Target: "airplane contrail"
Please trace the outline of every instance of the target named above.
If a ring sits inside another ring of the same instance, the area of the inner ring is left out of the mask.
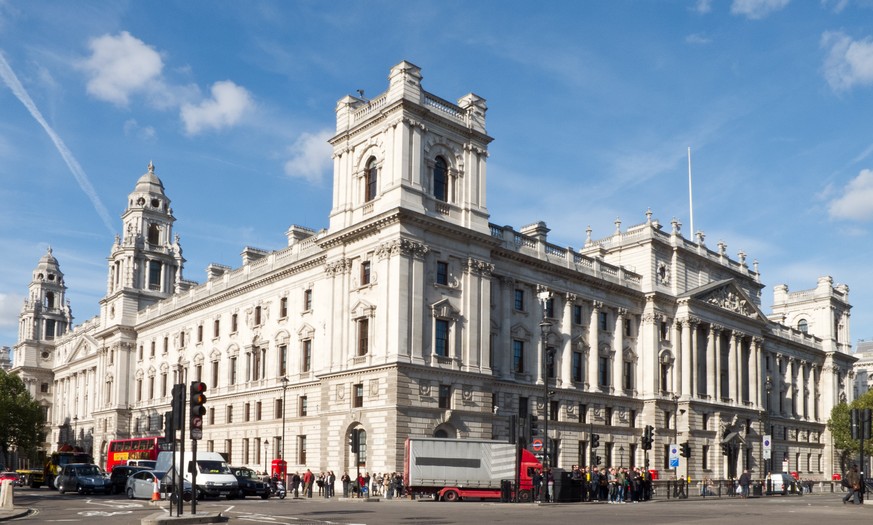
[[[91,201],[96,211],[111,234],[116,235],[113,221],[83,169],[59,136],[48,124],[35,104],[19,81],[0,50],[0,77],[45,131],[48,135],[75,178],[81,189]]]

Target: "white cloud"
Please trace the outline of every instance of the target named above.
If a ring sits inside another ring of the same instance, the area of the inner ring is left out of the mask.
[[[106,35],[94,39],[88,44],[93,54],[81,64],[90,76],[87,85],[87,92],[99,99],[124,107],[128,104],[130,95],[136,92],[148,92],[157,88],[156,83],[162,86],[161,77],[163,61],[159,53],[142,41],[125,31],[116,36]]]
[[[873,199],[873,170],[865,169],[847,184],[841,196],[830,202],[828,206],[829,215],[833,218],[861,221],[873,220],[873,207],[871,203]]]
[[[698,0],[695,5],[694,10],[695,11],[702,14],[709,13],[712,8],[711,4],[711,0]]]
[[[711,43],[712,39],[701,33],[690,34],[690,35],[686,36],[685,41],[686,43],[694,45],[703,45]]]
[[[731,13],[735,15],[740,15],[754,20],[761,19],[776,11],[781,10],[789,4],[790,0],[733,0],[731,8]]]
[[[828,49],[828,55],[825,60],[824,67],[824,74],[827,81],[834,91],[846,91],[856,85],[873,85],[873,41],[869,37],[863,40],[855,41],[842,32],[827,32],[822,35],[821,47]]]
[[[213,84],[211,89],[212,99],[203,100],[199,105],[183,104],[181,108],[180,115],[185,125],[186,132],[190,135],[194,135],[206,130],[213,129],[217,130],[234,125],[239,122],[246,112],[254,106],[251,94],[244,88],[231,81],[221,81]]]
[[[18,323],[18,317],[23,306],[24,296],[16,294],[0,293],[0,328],[6,328],[16,326]]]
[[[848,4],[850,0],[821,0],[821,4],[823,8],[828,9],[831,4],[833,6],[832,11],[835,13],[839,13],[843,11]]]
[[[332,169],[332,148],[328,142],[334,133],[330,130],[323,130],[315,134],[303,133],[290,148],[292,158],[285,163],[284,169],[286,174],[292,177],[298,177],[314,183],[320,182],[323,178]]]
[[[156,130],[151,126],[140,126],[138,122],[134,119],[129,119],[123,124],[123,129],[126,136],[135,136],[141,139],[149,141],[156,139]]]

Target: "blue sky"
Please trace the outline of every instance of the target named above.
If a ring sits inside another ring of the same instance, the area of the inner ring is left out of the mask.
[[[34,267],[49,245],[60,262],[77,325],[96,315],[106,284],[106,260],[130,190],[152,160],[171,199],[186,260],[185,278],[202,282],[210,262],[238,267],[243,246],[281,249],[287,226],[327,227],[331,193],[330,137],[335,127],[335,101],[362,88],[369,97],[386,90],[389,69],[404,59],[422,67],[424,89],[452,101],[472,91],[488,100],[487,129],[493,138],[488,165],[488,205],[493,223],[518,227],[543,219],[551,229],[550,242],[581,248],[589,224],[596,239],[610,234],[618,217],[625,227],[643,222],[648,207],[664,225],[676,216],[690,238],[686,148],[692,147],[695,229],[704,231],[709,248],[724,240],[733,259],[740,250],[758,262],[764,283],[763,310],[770,311],[773,285],[785,283],[791,290],[812,289],[822,274],[850,287],[853,341],[873,338],[873,241],[873,0],[732,0],[539,2],[519,1],[243,1],[0,1],[0,281],[0,346],[16,343],[18,316]]]

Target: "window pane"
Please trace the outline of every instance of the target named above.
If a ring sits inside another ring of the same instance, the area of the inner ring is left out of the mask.
[[[435,351],[436,355],[443,357],[448,357],[448,351],[449,324],[447,320],[437,320],[436,323],[435,346],[436,346]]]

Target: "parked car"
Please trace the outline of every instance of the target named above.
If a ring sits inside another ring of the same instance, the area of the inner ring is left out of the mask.
[[[124,493],[126,489],[127,479],[134,473],[143,470],[149,470],[146,468],[137,466],[117,465],[112,468],[110,475],[111,487],[111,493],[114,494]]]
[[[154,492],[156,482],[157,482],[160,494],[165,494],[171,491],[172,487],[172,481],[171,476],[167,476],[167,472],[143,469],[133,473],[128,479],[126,483],[125,492],[130,499],[152,499]],[[192,494],[191,485],[188,481],[184,481],[183,490],[183,501],[190,501]]]
[[[21,486],[21,477],[17,472],[5,471],[0,473],[0,482],[8,480],[11,481],[14,486]]]
[[[269,498],[271,492],[269,484],[264,482],[252,469],[245,467],[231,467],[231,471],[238,481],[238,489],[237,496],[241,498],[245,498],[245,496],[258,496],[264,499]]]
[[[72,463],[64,466],[55,481],[58,490],[61,494],[74,491],[80,494],[97,492],[108,493],[111,488],[111,483],[109,478],[96,464],[78,463]]]
[[[770,494],[777,494],[788,495],[792,488],[792,484],[796,481],[789,473],[783,472],[777,473],[770,473],[769,477],[770,483]]]

